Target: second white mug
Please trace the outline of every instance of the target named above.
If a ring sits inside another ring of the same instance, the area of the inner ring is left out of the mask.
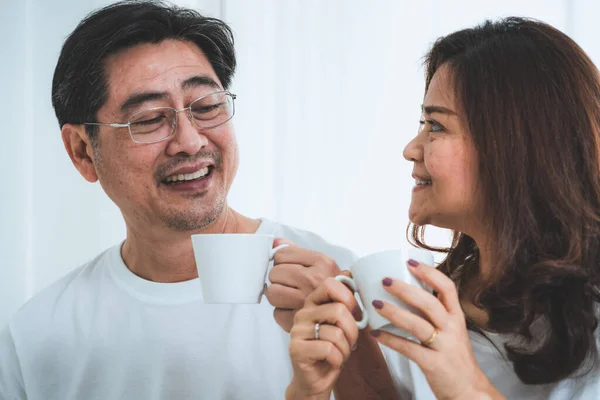
[[[391,324],[389,320],[380,315],[372,304],[373,300],[380,300],[388,302],[398,307],[422,316],[420,311],[402,301],[385,290],[382,284],[382,280],[387,277],[405,282],[412,285],[431,291],[429,287],[411,273],[406,262],[410,259],[432,266],[434,261],[433,256],[428,250],[412,248],[408,251],[408,258],[404,259],[401,250],[392,250],[375,253],[361,258],[350,267],[352,278],[340,274],[335,279],[342,282],[359,295],[359,306],[363,313],[363,318],[356,322],[361,330],[368,325],[373,329],[381,330],[407,338],[411,337],[409,333]]]

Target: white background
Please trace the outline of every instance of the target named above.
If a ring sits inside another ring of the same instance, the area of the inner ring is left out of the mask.
[[[419,0],[412,1],[390,0],[188,0],[175,3],[196,8],[231,24],[235,34],[239,68],[232,89],[237,95],[235,123],[241,154],[240,170],[231,192],[230,203],[241,212],[254,217],[262,216],[317,232],[330,241],[350,248],[360,255],[386,248],[404,247],[411,181],[411,165],[402,158],[402,148],[416,131],[423,92],[422,57],[436,37],[493,18],[511,15],[535,17],[551,24],[572,36],[596,61],[600,63],[599,29],[596,24],[600,6],[596,0]],[[0,98],[2,114],[0,153],[0,328],[20,305],[40,289],[124,238],[125,227],[118,209],[106,197],[98,184],[88,184],[78,175],[64,151],[50,99],[52,75],[63,40],[85,14],[109,1],[73,0],[0,0]],[[431,236],[434,243],[446,243],[449,233],[437,229]]]

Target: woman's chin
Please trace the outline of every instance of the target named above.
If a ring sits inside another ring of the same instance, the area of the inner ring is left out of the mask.
[[[429,220],[430,220],[429,216],[416,210],[409,209],[409,220],[412,224],[417,225],[424,225],[429,224]]]

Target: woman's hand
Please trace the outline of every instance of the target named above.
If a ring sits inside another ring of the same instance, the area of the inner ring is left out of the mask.
[[[392,278],[385,278],[382,283],[387,291],[422,312],[426,318],[396,307],[386,302],[376,300],[372,303],[379,313],[394,325],[408,332],[422,343],[418,343],[381,331],[372,331],[372,335],[382,344],[395,350],[416,363],[424,373],[433,392],[438,399],[447,400],[470,399],[505,399],[502,395],[496,390],[480,368],[474,357],[463,312],[459,300],[455,284],[444,274],[432,267],[410,260],[409,267],[412,273],[430,286],[438,293],[438,297],[422,289]]]
[[[304,307],[295,314],[293,326],[291,330],[290,354],[294,371],[294,377],[287,391],[286,399],[328,399],[344,363],[350,356],[358,338],[359,332],[354,316],[361,312],[352,292],[342,283],[332,278],[328,278],[312,293],[307,297]],[[319,324],[318,333],[315,324]]]

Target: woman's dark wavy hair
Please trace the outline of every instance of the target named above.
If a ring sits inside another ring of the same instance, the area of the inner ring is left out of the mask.
[[[448,67],[454,84],[460,112],[471,135],[478,154],[478,183],[487,222],[493,235],[495,264],[490,278],[479,282],[473,301],[489,313],[489,328],[498,332],[516,334],[520,340],[506,344],[507,355],[520,379],[527,384],[544,384],[587,373],[599,360],[595,336],[598,320],[600,261],[600,88],[597,68],[580,47],[567,36],[551,26],[535,20],[512,17],[456,32],[437,40],[425,58],[427,89],[436,70],[443,65]],[[478,250],[473,238],[455,231],[450,249],[434,248],[425,244],[424,227],[410,224],[407,231],[410,241],[417,246],[448,254],[439,268],[457,283],[460,292],[461,284],[477,278],[479,269]],[[542,330],[531,328],[534,321],[541,322]],[[479,329],[468,321],[471,330]]]
[[[229,26],[219,19],[204,16],[194,10],[157,0],[125,0],[107,6],[91,13],[83,19],[66,40],[63,46],[55,69],[52,86],[52,101],[60,127],[67,123],[78,124],[86,122],[97,122],[96,113],[103,106],[107,99],[108,79],[105,63],[107,57],[139,45],[148,43],[156,44],[169,39],[193,42],[203,51],[225,89],[230,86],[236,67],[233,35]],[[86,130],[94,145],[97,128],[87,126]]]

